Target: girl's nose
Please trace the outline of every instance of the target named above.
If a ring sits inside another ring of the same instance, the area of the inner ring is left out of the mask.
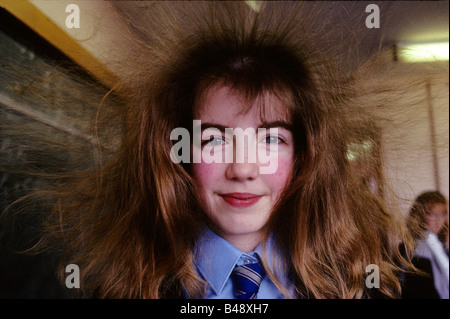
[[[250,163],[246,161],[242,163],[238,163],[234,162],[229,164],[226,171],[226,177],[231,180],[238,181],[250,181],[254,180],[258,177],[259,173],[259,165],[256,163]]]
[[[259,165],[256,154],[248,153],[251,152],[256,152],[256,144],[252,143],[245,143],[245,147],[241,148],[235,144],[234,145],[233,159],[232,163],[229,163],[226,172],[226,177],[231,180],[240,181],[253,180],[257,178],[259,174]]]

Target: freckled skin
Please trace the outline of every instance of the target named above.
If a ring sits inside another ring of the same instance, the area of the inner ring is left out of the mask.
[[[247,155],[242,163],[234,162],[230,163],[205,163],[202,157],[201,163],[192,163],[192,174],[200,186],[203,193],[205,210],[216,227],[216,231],[224,238],[238,248],[244,251],[251,251],[260,243],[262,234],[261,230],[266,223],[274,205],[291,176],[293,164],[294,149],[292,133],[285,128],[277,127],[277,151],[270,150],[270,162],[262,164],[257,158],[256,163],[249,163]],[[228,87],[214,86],[207,93],[201,103],[196,119],[200,119],[204,123],[215,123],[228,128],[253,128],[257,133],[257,128],[263,124],[257,107],[252,107],[248,113],[241,113],[243,106],[241,97],[229,91]],[[257,202],[248,207],[236,207],[227,203],[221,195],[229,193],[249,193],[261,196]],[[263,95],[267,106],[264,122],[287,121],[280,117],[280,111],[283,107],[279,101],[267,95]],[[277,170],[271,174],[261,174],[260,166],[265,166],[277,160]],[[261,139],[258,135],[257,149],[265,151],[269,144],[265,138]],[[275,132],[271,129],[267,129],[267,136]],[[226,145],[210,146],[208,143],[206,147],[226,147]],[[193,148],[193,152],[201,152],[201,150]]]

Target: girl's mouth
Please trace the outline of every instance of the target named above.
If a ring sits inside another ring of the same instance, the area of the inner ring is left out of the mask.
[[[251,206],[258,202],[262,195],[260,195],[249,193],[228,193],[226,194],[220,194],[220,195],[225,202],[234,207],[243,208]]]

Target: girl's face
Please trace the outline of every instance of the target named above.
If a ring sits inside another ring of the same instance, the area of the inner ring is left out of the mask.
[[[439,234],[443,227],[446,221],[447,217],[447,208],[445,204],[441,203],[435,203],[429,205],[429,214],[425,216],[427,226],[429,230],[436,234]]]
[[[202,136],[201,147],[193,146],[193,156],[200,151],[203,155],[200,163],[192,163],[192,172],[203,193],[205,211],[217,228],[214,230],[236,247],[247,252],[253,250],[262,239],[262,231],[279,196],[290,179],[293,168],[294,149],[293,137],[286,119],[281,102],[268,94],[262,97],[265,107],[264,120],[261,119],[261,115],[255,102],[247,113],[242,112],[244,106],[243,97],[226,87],[217,85],[209,89],[200,103],[195,119],[200,119]],[[237,142],[237,137],[224,128],[256,133],[243,140],[243,144]],[[232,150],[232,160],[207,160],[204,154],[227,154]],[[258,133],[258,128],[266,128],[265,132]],[[264,171],[270,165],[273,169]]]

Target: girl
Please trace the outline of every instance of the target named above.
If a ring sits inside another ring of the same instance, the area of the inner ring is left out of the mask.
[[[426,289],[427,280],[422,278],[412,277],[410,281],[405,283],[411,286],[410,294],[417,294],[426,298],[431,298],[437,293],[439,298],[445,299],[449,299],[449,282],[448,235],[448,222],[447,201],[443,195],[437,191],[429,191],[421,194],[417,197],[410,211],[408,219],[408,225],[416,240],[416,246],[413,261],[418,268],[432,274],[431,279],[434,283],[431,283],[432,288]]]
[[[121,102],[115,121],[96,122],[96,130],[120,130],[118,149],[105,155],[97,149],[95,171],[77,177],[76,181],[53,192],[54,204],[47,222],[50,231],[44,241],[51,239],[63,245],[61,265],[76,264],[80,267],[82,291],[88,296],[103,298],[367,298],[376,296],[397,297],[400,292],[396,260],[401,260],[397,246],[398,239],[408,243],[401,220],[388,210],[382,199],[363,182],[361,170],[355,170],[348,156],[349,146],[374,136],[374,122],[354,101],[357,92],[353,83],[342,79],[342,74],[334,70],[327,39],[320,38],[311,13],[293,9],[291,4],[268,4],[255,11],[243,3],[203,3],[159,3],[148,5],[147,9],[130,10],[129,30],[140,46],[134,61],[124,65],[135,70],[128,82],[116,86],[113,91]],[[186,129],[191,139],[188,160],[174,147],[179,141],[171,135],[175,129]],[[379,289],[366,284],[368,265],[376,265],[379,270]],[[229,130],[249,132],[240,150],[237,136]],[[263,154],[277,169],[264,174]],[[238,279],[245,276],[254,281],[249,290]],[[225,152],[232,155],[231,160],[220,160]],[[251,160],[251,151],[259,155],[255,161]]]

